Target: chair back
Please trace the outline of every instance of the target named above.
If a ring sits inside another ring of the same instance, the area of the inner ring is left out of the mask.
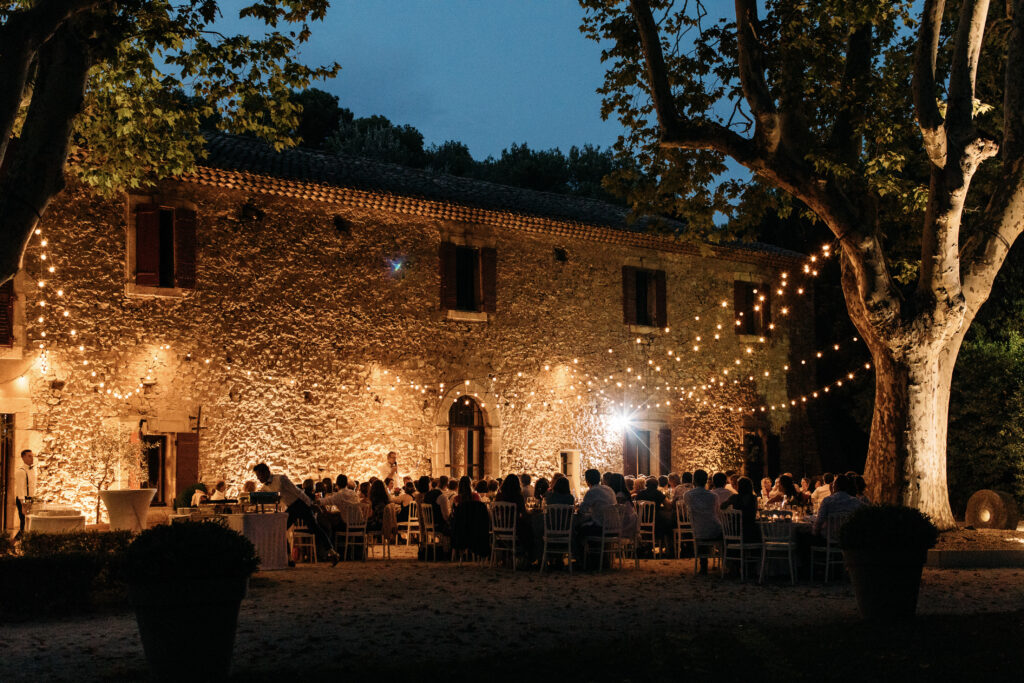
[[[422,536],[423,535],[434,535],[436,531],[435,529],[434,510],[432,505],[427,504],[420,507],[418,519]]]
[[[620,505],[607,505],[595,508],[593,516],[595,520],[600,522],[602,529],[602,535],[608,537],[621,535],[622,525],[623,527],[622,518],[626,504]]]
[[[367,522],[367,516],[364,507],[360,504],[343,504],[340,510],[342,518],[345,523],[347,531],[351,531],[365,530]]]
[[[676,516],[676,524],[677,528],[690,526],[690,520],[687,506],[685,505],[685,501],[680,498],[675,504]]]
[[[845,514],[830,515],[826,523],[826,542],[828,546],[837,547],[839,544],[840,529],[849,517],[849,513]]]
[[[793,522],[789,519],[776,518],[761,524],[762,539],[766,544],[775,543],[787,543],[791,542],[793,534]]]
[[[544,509],[543,513],[544,525],[544,535],[545,539],[561,538],[568,538],[571,533],[574,510],[574,505],[547,505]]]
[[[408,522],[411,523],[417,523],[419,518],[419,505],[415,500],[410,503],[409,509]]]
[[[494,502],[490,508],[492,529],[496,535],[515,535],[518,508],[515,503],[507,502]]]
[[[653,529],[655,522],[655,504],[651,501],[639,500],[634,502],[638,518],[638,525],[642,531],[647,527]]]
[[[742,512],[738,510],[722,510],[721,517],[723,528],[723,536],[728,541],[742,541]]]

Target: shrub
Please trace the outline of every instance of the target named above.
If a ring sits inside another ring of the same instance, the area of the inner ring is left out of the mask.
[[[201,483],[197,483],[186,488],[174,499],[174,508],[177,509],[183,507],[190,507],[193,494],[199,489],[208,494],[208,490],[205,484]]]
[[[22,540],[22,553],[27,556],[43,556],[72,553],[93,553],[104,555],[124,553],[132,539],[132,531],[87,531],[72,533],[52,533],[26,532]]]
[[[125,571],[128,582],[156,582],[180,579],[224,578],[237,578],[248,577],[257,569],[259,562],[254,545],[244,536],[215,522],[177,522],[170,525],[162,525],[141,532],[129,546],[126,554]]]
[[[13,540],[7,533],[0,529],[0,557],[13,554],[15,546]]]
[[[92,606],[94,591],[109,559],[101,554],[76,552],[56,555],[21,557],[0,557],[0,583],[3,587],[3,595],[0,601],[0,617],[19,619],[42,616],[62,616],[82,611]]]
[[[840,529],[840,542],[843,549],[858,550],[891,550],[902,549],[922,551],[934,547],[938,538],[938,530],[928,516],[916,509],[904,506],[875,505],[862,507],[853,513]]]

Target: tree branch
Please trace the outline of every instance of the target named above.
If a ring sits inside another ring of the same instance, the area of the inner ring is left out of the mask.
[[[668,78],[668,71],[660,41],[659,30],[647,0],[631,0],[631,5],[645,60],[648,82],[659,125],[663,135],[676,136],[679,125],[679,118],[674,102]]]
[[[926,0],[922,13],[915,56],[915,66],[912,82],[912,90],[916,116],[923,140],[925,150],[932,164],[940,168],[945,167],[947,154],[944,121],[937,104],[935,76],[937,53],[945,4],[945,0]]]
[[[947,144],[967,143],[973,135],[973,106],[977,70],[985,29],[990,0],[965,0],[962,5],[951,67],[948,105],[946,121],[947,133]]]
[[[11,279],[20,267],[22,255],[39,218],[52,198],[65,186],[64,169],[75,117],[81,109],[89,70],[93,62],[91,49],[80,34],[77,20],[70,20],[61,26],[39,52],[39,74],[17,148],[12,151],[13,156],[0,183],[0,243],[7,245],[0,253],[0,282]]]
[[[758,36],[759,26],[756,0],[735,0],[737,27],[737,60],[742,90],[756,121],[754,139],[758,147],[767,155],[773,155],[778,148],[782,132],[778,113],[764,76],[765,68],[763,54]]]
[[[830,136],[829,145],[843,162],[852,165],[856,162],[860,152],[861,145],[859,137],[855,131],[854,122],[861,112],[855,103],[862,100],[856,97],[863,89],[864,81],[871,72],[872,60],[872,27],[868,24],[858,28],[848,37],[843,82],[844,95],[849,98],[839,111]]]
[[[1007,4],[1010,25],[1007,40],[1007,59],[1005,73],[1004,114],[1004,138],[1002,151],[1004,163],[1014,162],[1024,156],[1024,0],[1010,0]]]

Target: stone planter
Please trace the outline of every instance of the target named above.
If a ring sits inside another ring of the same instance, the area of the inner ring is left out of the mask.
[[[100,498],[107,508],[111,530],[129,530],[137,533],[146,528],[146,522],[149,506],[155,495],[156,488],[140,489],[106,490],[99,492]]]
[[[240,603],[247,591],[249,577],[224,579],[186,579],[178,581],[129,584],[129,603],[134,607],[145,655],[154,680],[180,682],[194,679],[198,674],[202,679],[223,680],[229,675]]]
[[[857,550],[845,549],[843,553],[855,592],[859,610],[864,619],[877,620],[911,619],[915,616],[922,571],[926,557],[926,550],[897,549],[884,551],[878,550]]]

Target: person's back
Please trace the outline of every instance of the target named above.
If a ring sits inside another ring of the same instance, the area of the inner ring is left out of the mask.
[[[683,497],[684,503],[688,511],[695,538],[699,540],[713,540],[722,537],[722,529],[718,512],[720,504],[719,498],[713,493],[705,488],[707,480],[707,473],[699,469],[694,475],[694,488],[686,492]]]
[[[719,504],[724,502],[734,493],[725,487],[729,480],[724,473],[718,472],[712,478],[712,487],[711,491],[718,499]]]
[[[571,505],[575,504],[575,500],[571,493],[568,480],[563,477],[555,481],[553,488],[545,497],[546,504],[551,505]]]
[[[647,480],[645,489],[637,494],[636,499],[639,501],[649,501],[654,503],[657,508],[661,508],[665,501],[666,495],[659,489],[657,480],[652,478]]]
[[[830,517],[850,514],[866,504],[855,496],[856,490],[854,482],[844,475],[838,475],[834,483],[835,492],[823,500],[816,517],[813,529],[814,534],[823,536]]]
[[[742,518],[742,530],[743,540],[749,542],[757,542],[760,538],[760,532],[757,522],[758,499],[753,490],[753,483],[748,477],[740,477],[737,481],[737,493],[732,495],[721,505],[722,509],[732,508],[741,512]]]
[[[825,473],[821,479],[822,483],[817,486],[811,494],[812,509],[816,513],[819,509],[821,504],[827,497],[831,495],[831,486],[835,476],[831,473]]]

